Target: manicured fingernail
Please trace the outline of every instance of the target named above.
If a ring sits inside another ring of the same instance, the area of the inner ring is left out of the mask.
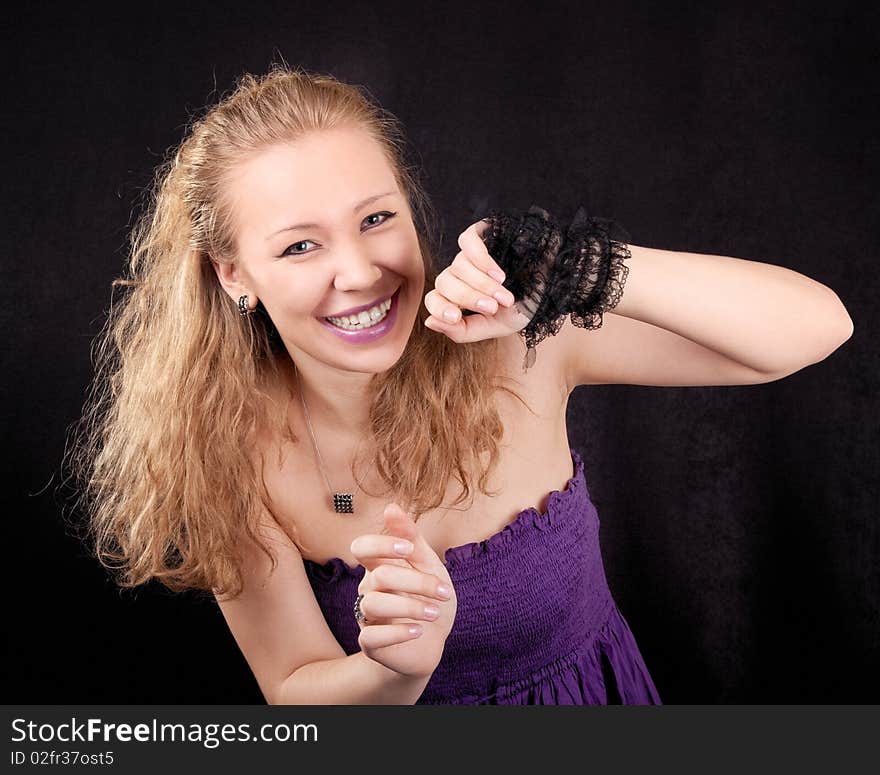
[[[411,552],[414,548],[412,543],[406,540],[405,540],[395,542],[393,546],[395,551],[399,554],[407,554]]]
[[[449,588],[445,585],[437,585],[437,594],[441,597],[447,599],[451,597],[451,592]]]
[[[492,313],[496,311],[495,305],[489,299],[481,298],[477,300],[476,306],[483,311]]]
[[[422,634],[422,630],[421,626],[417,625],[411,625],[408,629],[409,634],[412,636],[418,636]]]
[[[505,306],[511,306],[514,301],[513,295],[506,291],[496,291],[493,295],[496,300],[501,304]]]
[[[457,319],[457,311],[451,308],[447,308],[443,313],[444,319],[451,323],[455,323]]]
[[[499,282],[504,282],[505,278],[504,273],[498,270],[494,269],[489,269],[488,273],[492,278]]]

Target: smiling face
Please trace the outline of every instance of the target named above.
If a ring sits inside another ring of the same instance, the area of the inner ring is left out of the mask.
[[[374,373],[388,370],[403,354],[422,300],[425,272],[415,227],[406,197],[398,187],[390,165],[379,145],[361,130],[340,128],[311,133],[294,144],[273,145],[231,172],[226,193],[233,209],[236,232],[237,266],[218,266],[221,281],[236,301],[244,287],[261,300],[295,362],[306,356],[339,370]],[[354,323],[337,318],[343,313],[376,305],[380,306]],[[345,331],[325,320],[332,315]],[[390,311],[386,300],[394,295]]]

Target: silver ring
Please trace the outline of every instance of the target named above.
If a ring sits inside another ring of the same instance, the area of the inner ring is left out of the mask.
[[[364,594],[359,594],[356,599],[353,607],[355,618],[358,623],[366,623],[366,619],[365,615],[361,609],[360,605],[363,598],[364,598]]]

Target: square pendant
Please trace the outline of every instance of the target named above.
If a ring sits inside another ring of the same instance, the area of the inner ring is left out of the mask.
[[[334,493],[333,496],[334,504],[334,508],[337,513],[353,513],[353,494],[349,493]]]

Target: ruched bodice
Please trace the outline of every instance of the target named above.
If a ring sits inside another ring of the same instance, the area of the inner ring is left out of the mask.
[[[545,513],[531,507],[519,513],[512,523],[487,539],[447,549],[444,560],[458,598],[457,614],[440,662],[416,704],[662,704],[628,624],[617,607],[608,588],[600,550],[598,513],[590,498],[580,455],[571,449],[574,472],[563,490],[549,493]],[[358,651],[359,628],[351,610],[365,569],[335,558],[324,564],[304,560],[311,585],[330,628],[348,655]]]

